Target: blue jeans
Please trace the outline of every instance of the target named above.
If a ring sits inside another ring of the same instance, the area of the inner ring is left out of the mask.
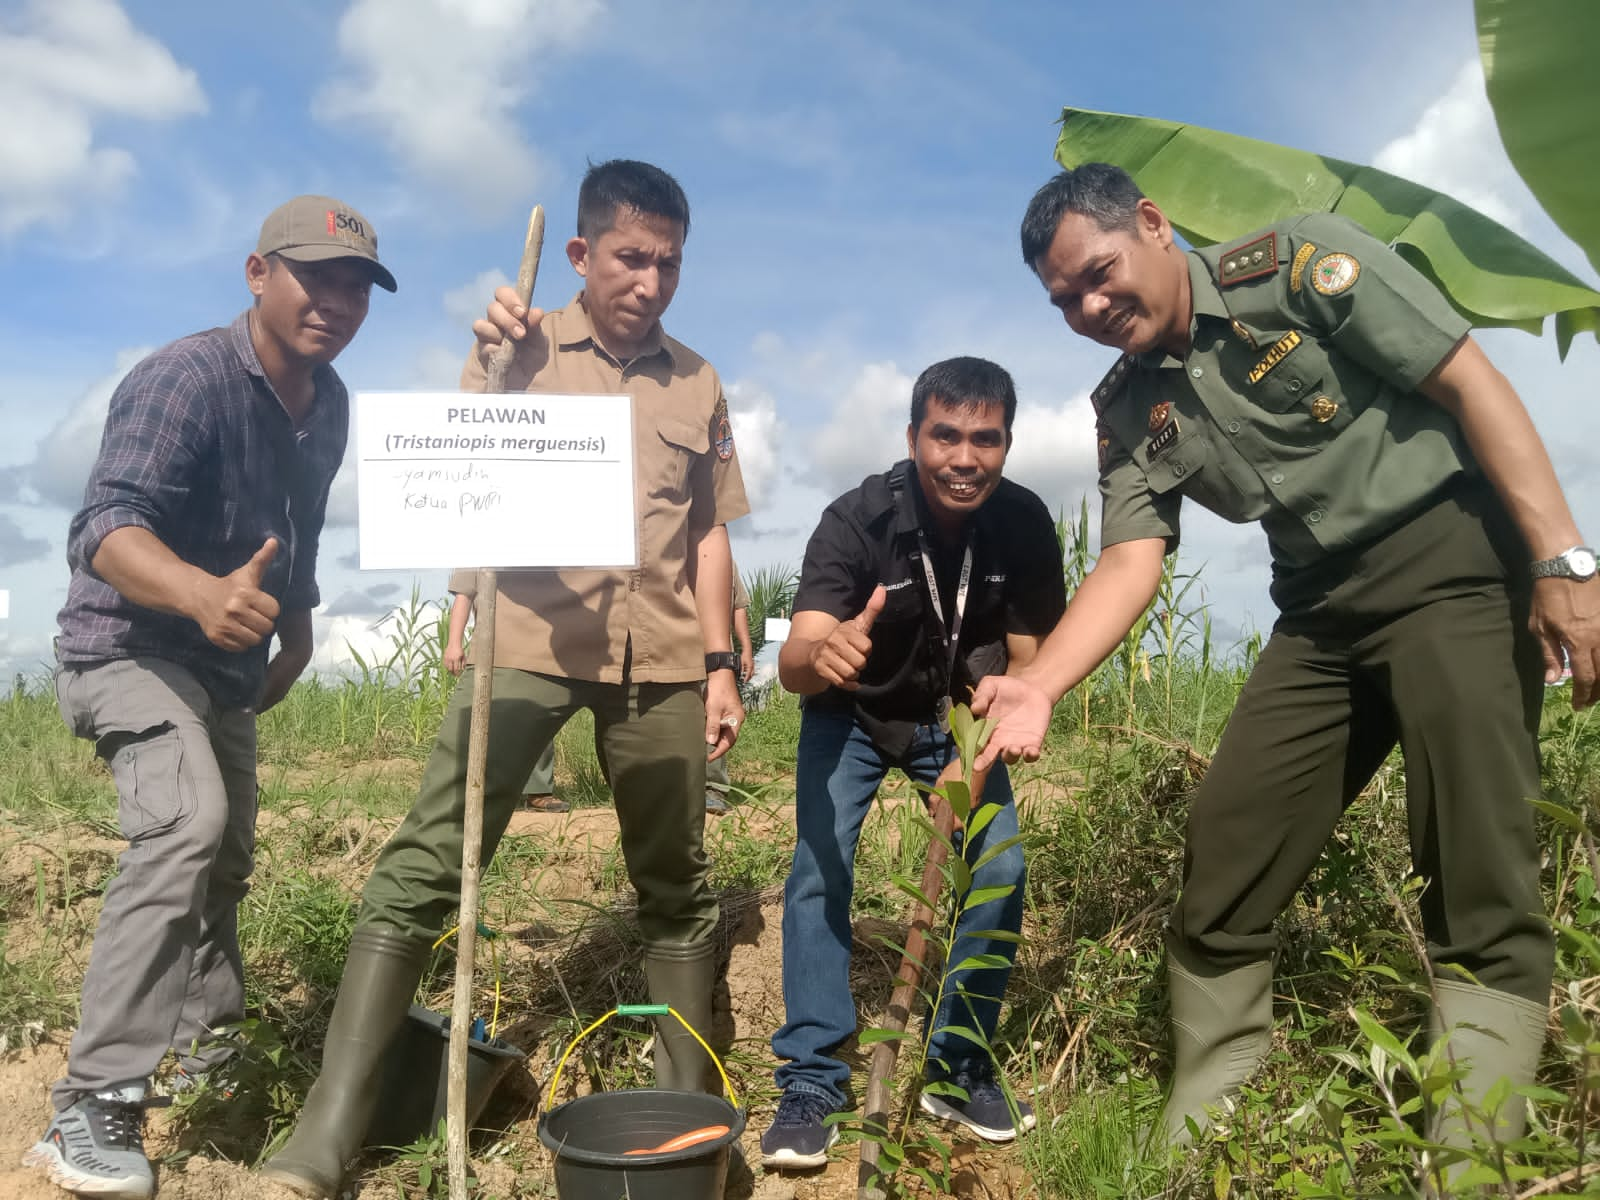
[[[797,757],[797,847],[786,884],[783,923],[783,988],[787,1020],[771,1040],[775,1055],[786,1061],[774,1075],[779,1086],[822,1095],[839,1108],[845,1104],[850,1068],[833,1055],[856,1030],[857,1014],[849,983],[854,860],[862,823],[889,768],[898,767],[912,780],[932,785],[955,752],[950,737],[935,724],[919,727],[905,759],[895,760],[878,749],[850,712],[808,707],[803,710]],[[946,1026],[975,1027],[991,1042],[1016,948],[1010,941],[973,935],[987,930],[1020,931],[1024,902],[1025,861],[1020,844],[1010,847],[974,872],[973,888],[1011,886],[1010,894],[966,910],[959,922],[949,961],[957,964],[974,955],[999,955],[1006,965],[952,973],[946,982],[929,1049],[930,1074],[954,1071],[974,1060],[988,1061],[988,1051]],[[1019,824],[1004,764],[997,764],[990,774],[982,801],[1002,805],[997,817],[962,849],[967,862],[977,862],[986,848],[1016,836]]]

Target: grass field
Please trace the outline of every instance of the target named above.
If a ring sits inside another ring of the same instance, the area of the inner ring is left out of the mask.
[[[1205,768],[1258,643],[1217,648],[1184,576],[1171,573],[1152,613],[1112,660],[1058,707],[1045,758],[1015,775],[1030,863],[1027,932],[996,1050],[1012,1082],[1040,1108],[1040,1128],[1012,1151],[975,1153],[952,1142],[949,1171],[938,1162],[946,1129],[927,1127],[923,1163],[957,1194],[1065,1197],[1159,1196],[1359,1197],[1423,1194],[1416,1104],[1427,980],[1416,947],[1416,896],[1405,847],[1404,777],[1391,760],[1351,812],[1281,926],[1274,1050],[1226,1128],[1193,1153],[1165,1162],[1138,1145],[1168,1072],[1160,930],[1179,881],[1186,800]],[[201,1090],[162,1116],[163,1196],[199,1196],[195,1162],[236,1164],[229,1196],[250,1196],[244,1170],[272,1151],[293,1119],[313,1072],[361,885],[388,832],[408,808],[451,682],[438,668],[437,630],[419,621],[394,659],[343,681],[305,680],[261,724],[261,811],[255,884],[241,912],[249,1004],[243,1084],[231,1101]],[[570,818],[536,817],[508,835],[485,880],[483,921],[496,937],[480,945],[485,1015],[499,1002],[500,1032],[531,1057],[490,1111],[502,1130],[474,1142],[481,1193],[505,1198],[554,1194],[530,1116],[552,1059],[583,1023],[621,999],[642,999],[626,885],[588,723],[578,718],[558,740],[557,789],[577,806]],[[0,896],[7,927],[0,949],[0,1086],[70,1034],[99,899],[120,852],[110,776],[59,721],[46,679],[34,679],[0,701]],[[1544,727],[1546,794],[1539,811],[1547,910],[1562,933],[1550,1030],[1530,1134],[1512,1159],[1486,1158],[1496,1195],[1524,1197],[1582,1192],[1595,1159],[1600,972],[1595,828],[1600,792],[1600,718],[1570,713],[1565,690],[1551,690]],[[768,1038],[780,1017],[776,899],[793,843],[791,804],[798,710],[792,698],[769,693],[748,720],[731,768],[741,803],[707,830],[723,905],[728,967],[716,1032],[750,1115],[749,1150],[774,1101]],[[864,1025],[875,1021],[896,963],[875,935],[898,937],[907,903],[895,881],[916,878],[927,837],[909,789],[896,779],[866,829],[858,867],[856,978]],[[442,1141],[428,1136],[397,1154],[372,1156],[362,1174],[371,1195],[444,1195]],[[576,1078],[583,1088],[647,1085],[641,1033],[613,1024],[584,1053]],[[819,1178],[783,1184],[738,1170],[730,1196],[854,1196],[854,1172],[844,1163]],[[42,1090],[5,1118],[0,1137],[37,1136],[46,1112]],[[423,985],[424,1002],[447,1010],[454,956],[446,943]]]

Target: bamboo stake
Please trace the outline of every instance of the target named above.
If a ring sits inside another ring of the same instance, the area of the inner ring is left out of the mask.
[[[905,1030],[927,956],[928,936],[943,881],[943,871],[955,822],[952,807],[944,797],[934,793],[930,795],[936,836],[930,843],[919,890],[923,898],[914,905],[900,968],[880,1027],[899,1033]],[[888,1136],[892,1075],[900,1044],[899,1038],[878,1042],[871,1056],[862,1127],[882,1137]],[[885,1194],[881,1181],[879,1163],[880,1141],[870,1136],[861,1142],[858,1188],[858,1200],[872,1200]]]
[[[484,781],[493,690],[495,643],[497,569],[481,567],[477,573],[474,644],[474,686],[469,739],[463,832],[462,870],[456,966],[448,1061],[447,1130],[450,1200],[467,1200],[467,1076],[483,824]],[[544,212],[541,204],[532,210],[516,285],[522,306],[529,306],[539,263],[544,230]],[[493,353],[487,369],[486,394],[501,392],[517,347],[508,336]]]

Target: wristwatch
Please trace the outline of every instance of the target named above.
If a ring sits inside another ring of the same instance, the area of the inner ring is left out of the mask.
[[[1551,558],[1535,561],[1530,566],[1531,576],[1536,579],[1550,577],[1568,578],[1583,582],[1593,579],[1597,572],[1597,557],[1594,549],[1584,546],[1574,546]]]
[[[737,676],[739,668],[739,658],[730,651],[709,653],[705,654],[705,671],[709,674],[715,671],[725,669],[731,671]],[[1591,566],[1593,561],[1591,556]]]

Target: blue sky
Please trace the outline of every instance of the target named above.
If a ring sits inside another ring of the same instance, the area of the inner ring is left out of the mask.
[[[1010,473],[1062,508],[1093,492],[1094,441],[1087,396],[1113,356],[1069,335],[1018,256],[1016,228],[1030,193],[1053,171],[1054,122],[1065,104],[1177,118],[1379,165],[1442,188],[1502,219],[1589,280],[1593,272],[1534,204],[1506,162],[1484,100],[1469,4],[1354,0],[1292,11],[1259,2],[1090,6],[1073,3],[654,3],[631,0],[287,0],[248,6],[173,0],[0,0],[0,417],[0,589],[10,590],[10,619],[0,621],[0,669],[41,669],[67,580],[63,544],[114,382],[142,352],[191,331],[227,322],[247,303],[241,268],[265,212],[297,192],[332,192],[367,213],[401,288],[375,296],[366,326],[337,366],[353,390],[449,389],[488,291],[514,267],[531,203],[546,205],[551,252],[572,232],[576,186],[587,160],[645,157],[677,175],[694,207],[683,282],[666,325],[722,371],[756,513],[731,529],[741,567],[797,561],[822,505],[901,453],[910,382],[926,363],[957,353],[985,354],[1011,368],[1022,396]],[[1600,351],[1587,339],[1560,365],[1551,339],[1493,332],[1482,339],[1530,405],[1589,538],[1600,537],[1600,457],[1582,412],[1600,388]],[[324,541],[318,663],[332,665],[413,587],[413,575],[357,571],[353,477],[340,480]],[[1262,535],[1213,519],[1186,505],[1183,565],[1197,567],[1224,640],[1271,623]],[[559,253],[547,253],[535,300],[564,304],[577,284]],[[415,576],[424,597],[443,593],[443,571]]]

